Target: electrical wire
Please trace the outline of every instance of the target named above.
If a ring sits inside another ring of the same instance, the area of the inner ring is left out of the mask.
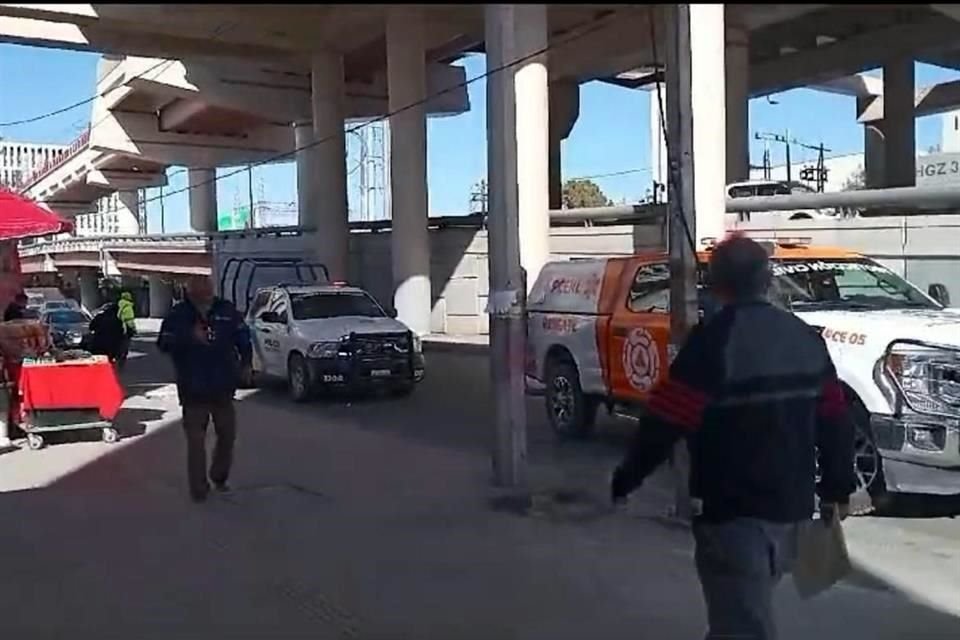
[[[655,83],[655,87],[660,126],[668,159],[667,165],[669,174],[667,187],[670,200],[676,202],[676,207],[668,206],[668,212],[675,209],[675,215],[681,224],[693,255],[697,254],[697,245],[683,211],[683,203],[676,191],[676,185],[680,183],[679,169],[670,160],[670,144],[661,87],[661,83]],[[653,6],[648,6],[648,22],[650,33],[652,58],[654,68],[660,68],[654,12]]]
[[[454,85],[433,93],[422,99],[346,130],[346,135],[359,131],[376,123],[386,121],[392,117],[421,106],[440,96],[460,89],[547,53],[552,50],[565,46],[605,27],[614,18],[620,16],[623,12],[636,10],[632,7],[613,11],[601,18],[587,24],[587,28],[575,33],[557,44],[550,44],[524,56]],[[283,152],[262,160],[250,163],[250,166],[259,166],[272,163],[285,158],[293,157],[297,153],[320,145],[338,138],[339,132],[311,142],[301,147],[297,147],[291,151]],[[165,197],[175,195],[243,173],[248,169],[243,167],[171,192],[163,195]],[[155,196],[144,200],[144,205],[157,200]]]
[[[68,112],[85,105],[105,96],[112,89],[105,89],[105,90],[88,98],[54,110],[19,120],[4,122],[0,122],[0,128],[11,127],[34,123],[43,120]],[[146,70],[132,77],[129,81],[141,79],[157,70],[162,65],[172,65],[176,60],[161,60]],[[222,22],[213,30],[209,37],[215,40],[222,34],[222,29],[226,23]],[[232,28],[236,27],[238,23],[233,23]]]

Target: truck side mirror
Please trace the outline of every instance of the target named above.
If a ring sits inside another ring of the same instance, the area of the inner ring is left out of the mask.
[[[934,283],[929,285],[928,290],[928,295],[941,304],[946,307],[950,305],[950,295],[946,286],[940,283]]]
[[[390,318],[395,319],[398,317],[398,311],[395,309],[390,309],[386,312]]]

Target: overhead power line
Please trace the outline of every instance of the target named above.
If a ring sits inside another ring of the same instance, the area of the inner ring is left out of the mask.
[[[554,44],[550,44],[522,57],[454,85],[433,93],[422,99],[346,130],[348,135],[425,104],[439,96],[461,89],[493,75],[502,72],[561,47],[565,46],[604,28],[616,18],[622,18],[624,13],[636,11],[636,8],[630,8],[614,10],[599,18],[588,23],[581,29],[574,28],[563,40]],[[339,133],[324,137],[292,150],[280,153],[265,159],[250,163],[250,166],[260,166],[295,156],[295,154],[331,141],[339,137]],[[245,166],[218,176],[163,194],[163,198],[186,192],[245,172],[249,169]],[[157,200],[160,196],[155,196],[145,200],[144,204]]]
[[[68,112],[85,105],[91,103],[97,99],[103,97],[108,93],[109,89],[105,90],[92,96],[57,109],[18,120],[4,122],[0,122],[0,128],[11,127],[34,123],[43,120]],[[146,70],[132,77],[131,80],[141,79],[152,73],[160,67],[164,65],[171,66],[176,60],[161,60]],[[236,27],[238,23],[233,23],[228,30],[223,27],[228,23],[222,22],[210,33],[209,38],[215,40],[231,29]]]

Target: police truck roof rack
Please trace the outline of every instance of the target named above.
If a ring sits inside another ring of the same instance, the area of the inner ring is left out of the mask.
[[[241,313],[245,313],[252,298],[251,288],[254,280],[254,274],[259,267],[276,268],[291,268],[295,269],[297,279],[303,284],[325,284],[329,282],[329,271],[323,263],[309,261],[296,257],[280,257],[276,258],[260,257],[256,258],[246,257],[241,258],[231,257],[224,263],[223,272],[220,279],[220,296],[224,297],[227,278],[231,266],[236,265],[233,274],[230,290],[232,295],[230,299]],[[244,305],[241,310],[237,293],[237,285],[242,268],[246,264],[250,265],[249,275],[247,279],[243,300]],[[306,270],[314,280],[311,281],[304,280],[302,270]],[[318,269],[321,274],[321,279],[317,275]]]

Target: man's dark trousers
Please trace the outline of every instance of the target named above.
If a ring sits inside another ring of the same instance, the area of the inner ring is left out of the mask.
[[[209,471],[209,480],[218,485],[227,483],[232,463],[234,446],[236,435],[236,423],[234,401],[232,397],[210,401],[196,401],[184,402],[182,420],[187,442],[188,477],[191,495],[194,499],[203,499],[210,492],[207,472],[206,439],[207,426],[212,417],[216,439],[215,445]]]
[[[717,523],[695,521],[693,527],[696,544],[695,561],[707,608],[709,630],[705,640],[775,640],[777,634],[774,622],[772,601],[774,589],[784,574],[791,571],[796,560],[799,523],[777,523],[754,518],[741,517]]]

